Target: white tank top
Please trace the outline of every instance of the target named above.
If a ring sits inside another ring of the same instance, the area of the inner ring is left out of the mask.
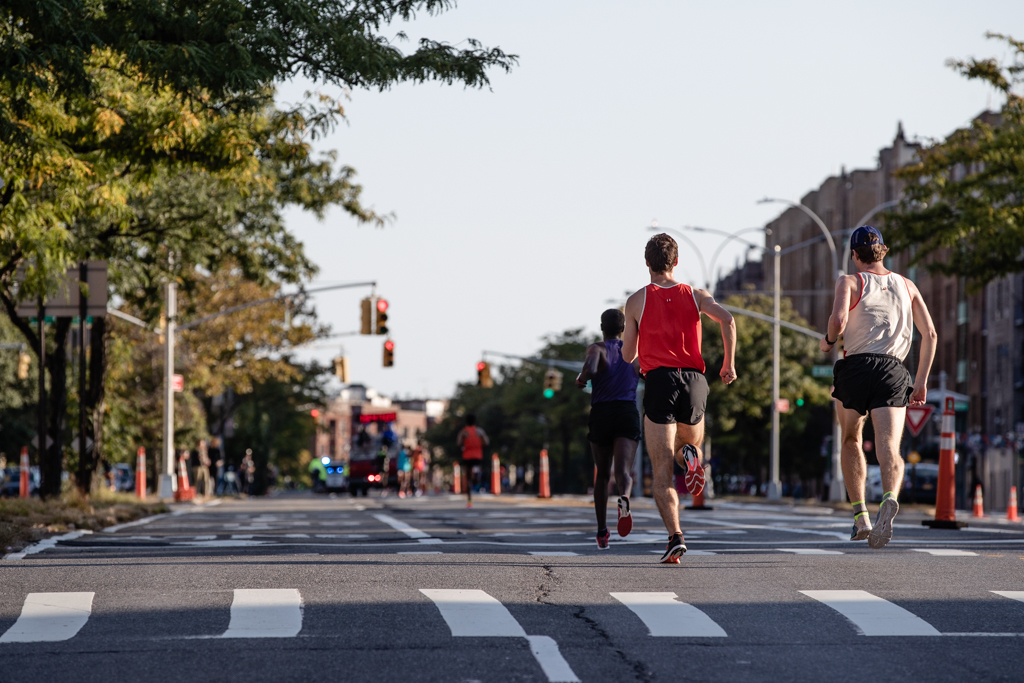
[[[883,275],[866,272],[857,273],[860,283],[860,293],[850,310],[848,322],[844,332],[844,355],[870,354],[885,354],[904,360],[911,349],[913,318],[910,292],[907,282],[901,275],[890,272]]]

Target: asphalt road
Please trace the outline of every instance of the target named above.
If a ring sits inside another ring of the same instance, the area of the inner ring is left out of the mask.
[[[828,508],[719,503],[714,511],[681,513],[690,551],[679,566],[657,564],[666,534],[650,502],[635,502],[635,531],[604,552],[596,549],[592,506],[582,499],[483,498],[469,511],[462,500],[447,496],[399,500],[294,494],[185,508],[103,533],[64,536],[0,561],[0,681],[535,681],[1024,680],[1024,526],[991,522],[956,531],[926,530],[915,513],[900,513],[893,543],[878,552],[846,540],[852,517]]]

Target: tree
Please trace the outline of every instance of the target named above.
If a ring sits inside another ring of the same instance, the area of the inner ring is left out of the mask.
[[[888,232],[891,248],[896,252],[910,252],[910,263],[923,263],[930,271],[965,278],[972,290],[978,290],[990,281],[1009,274],[1024,271],[1024,98],[1017,92],[1024,81],[1024,43],[1007,36],[991,33],[987,37],[1003,40],[1013,52],[1013,62],[1001,65],[996,59],[949,60],[948,64],[966,78],[986,82],[1005,96],[1006,100],[1000,114],[977,117],[968,128],[956,131],[944,140],[923,146],[917,161],[896,171],[896,177],[905,183],[904,197],[899,209],[885,215],[886,224],[894,228]]]
[[[754,474],[759,480],[761,470],[768,463],[772,397],[772,324],[736,314],[737,338],[736,364],[738,379],[726,387],[718,377],[723,355],[720,329],[717,323],[705,318],[703,354],[709,388],[707,433],[713,438],[713,457],[720,463],[717,469],[723,474]],[[780,397],[790,399],[791,411],[781,416],[781,466],[784,471],[798,474],[803,478],[820,476],[826,461],[820,457],[821,436],[831,432],[830,412],[825,409],[830,399],[827,387],[810,375],[810,367],[822,356],[814,339],[782,328],[780,342]],[[724,303],[772,316],[772,298],[762,295],[729,296]],[[789,299],[783,297],[780,318],[806,327],[806,322],[797,315]],[[805,401],[803,406],[797,406],[797,399]]]
[[[477,87],[488,85],[487,69],[494,67],[508,71],[517,58],[468,38],[465,50],[424,37],[415,51],[405,55],[382,31],[396,21],[411,21],[419,11],[434,15],[452,8],[453,0],[186,0],[162,3],[115,0],[100,4],[83,0],[9,0],[0,11],[0,80],[8,95],[0,100],[0,141],[9,142],[34,137],[34,128],[25,120],[44,105],[34,98],[42,89],[55,99],[90,97],[103,88],[89,62],[96,51],[105,50],[122,55],[124,68],[139,73],[148,86],[169,91],[200,109],[237,112],[265,107],[274,84],[297,75],[342,87],[388,88],[395,83],[434,80]],[[400,31],[394,39],[406,39]]]

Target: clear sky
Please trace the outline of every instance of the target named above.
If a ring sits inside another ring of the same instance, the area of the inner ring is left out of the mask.
[[[518,55],[521,63],[509,75],[494,71],[490,91],[432,84],[400,86],[382,93],[355,90],[346,106],[348,123],[319,145],[356,169],[366,203],[397,218],[384,230],[358,224],[338,210],[322,222],[296,211],[287,220],[321,268],[319,283],[375,279],[390,302],[396,364],[382,369],[382,337],[350,337],[342,340],[355,378],[389,395],[447,397],[458,381],[473,381],[482,349],[527,355],[539,348],[543,335],[581,326],[596,332],[602,310],[649,281],[642,253],[652,218],[664,226],[699,225],[731,231],[766,223],[780,207],[754,203],[765,195],[797,199],[844,165],[849,169],[875,167],[878,149],[891,143],[900,120],[908,137],[941,138],[999,99],[981,85],[969,83],[944,65],[948,57],[1007,56],[1002,44],[983,38],[988,30],[1024,37],[1023,2],[663,2],[462,0],[453,11],[391,28],[408,33],[410,51],[420,35],[456,43],[469,36]],[[356,330],[362,290],[318,294],[318,312],[338,332]],[[700,267],[684,247],[677,274],[700,285]],[[295,82],[281,87],[280,100],[295,101],[310,84]],[[326,361],[339,350],[332,344],[303,352]],[[697,236],[706,258],[715,250],[718,238]],[[727,271],[741,252],[727,249],[717,264]]]

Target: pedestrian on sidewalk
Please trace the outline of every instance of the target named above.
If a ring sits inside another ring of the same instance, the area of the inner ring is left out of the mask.
[[[622,335],[625,325],[625,315],[618,309],[609,309],[602,314],[600,326],[604,340],[587,347],[583,369],[576,379],[577,388],[584,389],[591,381],[592,387],[588,438],[595,459],[594,504],[597,521],[597,544],[599,549],[608,549],[610,534],[606,522],[610,472],[614,463],[614,483],[618,496],[618,513],[617,532],[623,538],[633,529],[628,496],[632,486],[631,469],[640,438],[639,415],[636,406],[637,372],[633,364],[622,358]]]
[[[205,497],[211,495],[212,491],[210,469],[210,458],[208,452],[207,443],[205,439],[201,439],[198,444],[198,464],[195,468],[195,480],[194,484],[197,494]]]
[[[653,492],[660,514],[669,533],[669,542],[660,562],[677,563],[686,550],[678,514],[679,500],[673,484],[673,460],[686,469],[685,482],[688,491],[694,496],[703,490],[705,478],[700,447],[704,439],[704,417],[708,392],[704,363],[701,353],[702,338],[701,313],[705,314],[721,326],[724,350],[720,379],[727,385],[736,379],[735,362],[736,328],[732,315],[716,302],[709,292],[674,280],[674,269],[678,264],[678,247],[674,239],[663,233],[651,238],[646,245],[645,257],[652,283],[628,297],[625,309],[625,327],[621,356],[629,362],[638,357],[645,380],[644,411],[644,433],[653,471]]]
[[[472,507],[472,486],[480,481],[482,477],[483,448],[489,445],[489,440],[484,430],[476,425],[476,416],[468,413],[465,417],[466,426],[458,433],[457,444],[462,452],[462,474],[464,481],[464,486],[467,496],[467,508]]]
[[[835,363],[833,396],[841,403],[837,407],[842,435],[841,459],[846,488],[855,514],[851,540],[867,540],[871,548],[883,548],[893,536],[893,520],[899,509],[897,500],[904,473],[904,465],[900,450],[907,405],[924,405],[927,394],[927,379],[934,356],[937,336],[929,312],[917,287],[913,282],[885,268],[883,260],[888,250],[879,231],[871,226],[860,226],[851,235],[852,260],[857,274],[840,276],[836,281],[834,305],[825,337],[819,342],[821,350],[827,353],[833,349],[841,334],[844,338],[844,357]],[[875,435],[875,453],[879,462],[884,494],[875,523],[871,524],[865,501],[866,460],[863,452],[862,431],[869,411]],[[915,380],[902,363],[912,347],[913,326],[917,327],[922,339]]]

